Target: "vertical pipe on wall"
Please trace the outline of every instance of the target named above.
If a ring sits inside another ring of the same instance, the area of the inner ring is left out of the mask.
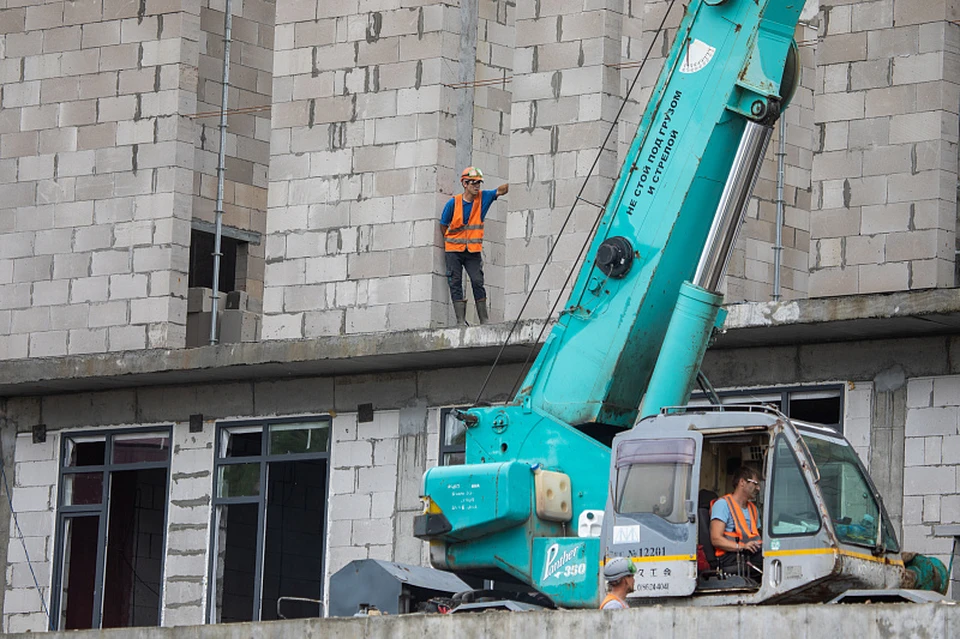
[[[215,208],[215,233],[213,258],[212,307],[211,305],[210,346],[218,343],[217,324],[219,293],[219,284],[222,252],[221,251],[223,209],[224,197],[224,186],[227,119],[229,92],[230,56],[232,33],[232,0],[226,0],[224,24],[224,49],[219,129],[219,145],[217,171],[217,192]]]

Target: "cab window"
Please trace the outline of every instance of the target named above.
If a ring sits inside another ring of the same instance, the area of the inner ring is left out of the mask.
[[[771,481],[770,534],[774,537],[808,535],[819,531],[821,527],[820,518],[809,488],[789,443],[784,436],[780,435],[775,442]]]
[[[884,547],[890,552],[897,552],[899,548],[886,513],[881,513],[881,507],[875,497],[875,492],[867,480],[860,462],[854,451],[845,441],[804,433],[803,437],[819,470],[820,478],[819,487],[838,538],[841,542],[870,547],[876,547],[882,518],[883,523],[882,538]]]
[[[617,477],[615,501],[616,511],[621,514],[652,513],[672,523],[687,523],[689,515],[691,482],[697,445],[693,439],[678,439],[646,440],[630,440],[619,443],[617,454]]]

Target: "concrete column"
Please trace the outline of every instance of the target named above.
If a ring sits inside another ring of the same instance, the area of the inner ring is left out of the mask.
[[[810,295],[821,296],[954,286],[958,111],[960,104],[960,86],[957,79],[959,27],[947,21],[960,17],[956,0],[878,0],[867,2],[821,0],[821,42],[817,48],[818,74],[814,100],[815,119],[820,141],[814,154],[811,228]]]
[[[902,530],[901,526],[904,518],[904,432],[906,417],[907,386],[904,370],[898,366],[882,372],[875,377],[874,384],[872,425],[870,431],[870,452],[868,464],[869,472],[883,499],[895,530]]]

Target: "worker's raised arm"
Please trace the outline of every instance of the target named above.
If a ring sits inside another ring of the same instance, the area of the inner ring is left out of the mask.
[[[504,183],[497,187],[496,192],[498,197],[502,196],[508,193],[509,188],[509,184]]]

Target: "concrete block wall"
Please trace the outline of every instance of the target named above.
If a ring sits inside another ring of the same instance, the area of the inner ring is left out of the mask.
[[[272,96],[273,34],[276,4],[263,0],[232,0],[231,68],[228,109],[240,111],[228,113],[223,225],[264,235],[266,227],[267,174],[269,164],[270,124],[270,107]],[[193,182],[195,219],[213,223],[215,219],[219,141],[219,112],[222,96],[225,0],[207,0],[200,8],[201,24],[197,95],[197,113],[206,114],[195,118],[196,169]],[[263,242],[242,244],[243,255],[238,257],[237,281],[228,283],[228,290],[244,290],[259,302],[263,294]],[[212,286],[212,282],[201,282],[203,286]]]
[[[263,339],[279,339],[431,327],[446,323],[448,302],[436,219],[446,197],[439,190],[453,181],[455,153],[454,90],[444,85],[455,83],[459,56],[458,9],[433,1],[398,8],[394,2],[366,3],[360,13],[355,5],[311,1],[279,3],[276,18],[271,150],[268,203]]]
[[[569,271],[577,267],[577,257],[598,216],[598,209],[575,200],[606,137],[620,103],[620,74],[612,65],[619,62],[624,14],[623,7],[608,7],[608,3],[576,2],[558,3],[518,3],[517,10],[510,157],[511,188],[507,226],[506,317],[515,319],[529,296],[524,317],[546,317],[559,296],[565,297],[564,282]],[[581,197],[590,202],[603,203],[619,171],[615,134],[607,144]],[[552,250],[550,261],[535,289],[533,285]],[[570,213],[570,220],[562,236],[558,233]]]
[[[814,155],[812,173],[810,296],[825,296],[954,286],[958,113],[960,94],[957,75],[959,27],[949,21],[960,17],[960,8],[954,0],[877,0],[871,1],[821,0],[822,19],[817,54],[817,81],[815,89],[815,119],[820,142]]]
[[[331,451],[329,504],[327,514],[328,535],[325,572],[329,576],[353,560],[369,558],[393,561],[394,557],[394,529],[399,461],[400,421],[399,411],[376,411],[372,422],[359,423],[356,413],[339,414],[334,418]]]
[[[960,376],[915,377],[907,382],[904,461],[903,504],[903,533],[902,544],[905,550],[935,555],[949,566],[951,556],[956,550],[953,537],[933,537],[934,526],[941,524],[960,524]]]
[[[195,64],[198,13],[176,2],[159,0],[142,3],[109,0],[5,3],[0,11],[0,89],[2,93],[0,135],[0,312],[5,315],[0,338],[0,358],[17,358],[182,346],[184,334],[186,267],[189,240],[191,144],[182,114],[194,111],[194,96],[189,84]]]
[[[34,443],[30,432],[17,433],[14,455],[16,472],[13,477],[7,476],[17,520],[11,519],[11,534],[7,541],[7,556],[2,625],[3,632],[45,631],[49,625],[42,608],[41,595],[34,584],[34,574],[42,590],[43,604],[49,605],[52,574],[56,512],[56,479],[58,475],[60,437],[52,433],[44,443]],[[22,540],[17,531],[17,524],[23,535]]]

